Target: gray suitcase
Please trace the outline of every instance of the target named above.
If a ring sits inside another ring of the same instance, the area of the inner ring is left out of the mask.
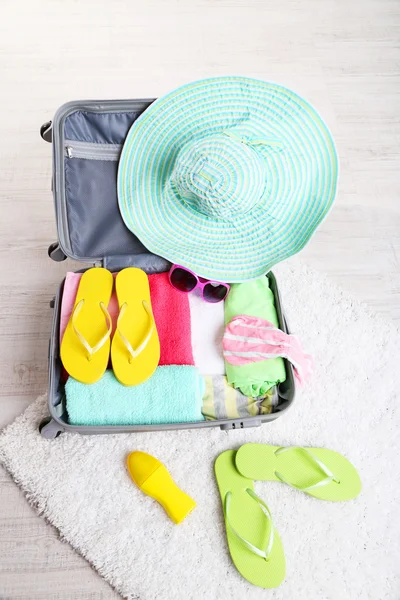
[[[58,110],[52,122],[45,123],[41,128],[41,137],[52,144],[53,159],[52,185],[58,236],[58,240],[49,247],[49,257],[56,261],[62,261],[69,257],[92,266],[103,266],[114,272],[128,266],[137,266],[150,274],[166,271],[171,266],[168,261],[149,252],[124,224],[118,208],[116,182],[119,156],[126,136],[132,124],[154,100],[109,100],[105,101],[80,101],[67,103]],[[295,386],[291,363],[285,360],[287,378],[285,382],[279,385],[279,404],[273,413],[261,416],[178,424],[117,426],[74,426],[69,424],[61,375],[62,369],[59,351],[59,327],[64,280],[50,304],[54,311],[53,323],[49,347],[49,367],[48,406],[50,416],[40,424],[41,436],[51,439],[66,431],[84,434],[119,433],[173,429],[200,428],[218,426],[224,430],[258,426],[262,423],[272,421],[286,411],[294,400]],[[283,312],[276,279],[271,272],[267,276],[274,294],[280,329],[288,331],[287,324]]]

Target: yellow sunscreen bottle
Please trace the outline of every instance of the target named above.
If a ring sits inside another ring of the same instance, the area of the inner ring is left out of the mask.
[[[131,452],[127,459],[127,465],[129,473],[136,485],[146,494],[150,496],[162,505],[170,518],[177,524],[181,522],[196,506],[195,501],[185,493],[176,485],[165,466],[156,458],[146,453],[138,451]]]

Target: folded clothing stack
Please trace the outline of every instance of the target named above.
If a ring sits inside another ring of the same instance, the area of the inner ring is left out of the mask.
[[[233,285],[226,303],[208,304],[195,293],[188,295],[177,291],[169,282],[167,273],[149,275],[149,281],[154,315],[160,340],[161,354],[159,366],[149,380],[137,386],[125,387],[118,382],[110,370],[95,384],[81,384],[70,376],[65,386],[67,409],[70,423],[76,425],[145,425],[236,418],[266,414],[273,411],[278,402],[278,390],[275,384],[285,379],[285,371],[282,359],[263,361],[261,382],[257,380],[258,364],[235,367],[226,363],[228,379],[225,375],[222,342],[226,321],[239,309],[267,313],[272,322],[277,322],[273,296],[266,277],[254,282]],[[61,340],[73,308],[81,273],[67,273],[61,307],[60,334]],[[108,309],[112,319],[114,332],[119,311],[117,296],[113,293]]]

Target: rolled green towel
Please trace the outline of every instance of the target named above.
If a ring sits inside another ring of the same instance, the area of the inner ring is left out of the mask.
[[[268,278],[264,276],[252,281],[231,285],[230,291],[225,301],[225,326],[237,315],[247,315],[262,318],[270,322],[275,326],[279,328],[273,293],[269,286]],[[225,361],[226,374],[229,383],[239,390],[246,396],[256,397],[264,395],[273,386],[285,381],[286,375],[284,360],[279,357],[244,365],[236,366],[230,364]]]
[[[140,385],[127,387],[118,382],[112,371],[107,371],[99,381],[93,384],[83,384],[70,377],[65,385],[67,410],[70,423],[74,425],[94,426],[105,425],[145,425],[205,421],[201,411],[203,394],[205,390],[205,383],[197,368],[193,366],[162,366],[157,368],[154,374],[146,381]]]

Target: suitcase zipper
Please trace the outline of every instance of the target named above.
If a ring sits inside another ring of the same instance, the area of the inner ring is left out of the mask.
[[[119,159],[122,148],[122,144],[110,144],[92,143],[79,141],[65,140],[65,155],[69,158],[75,158],[91,160],[118,161]]]

